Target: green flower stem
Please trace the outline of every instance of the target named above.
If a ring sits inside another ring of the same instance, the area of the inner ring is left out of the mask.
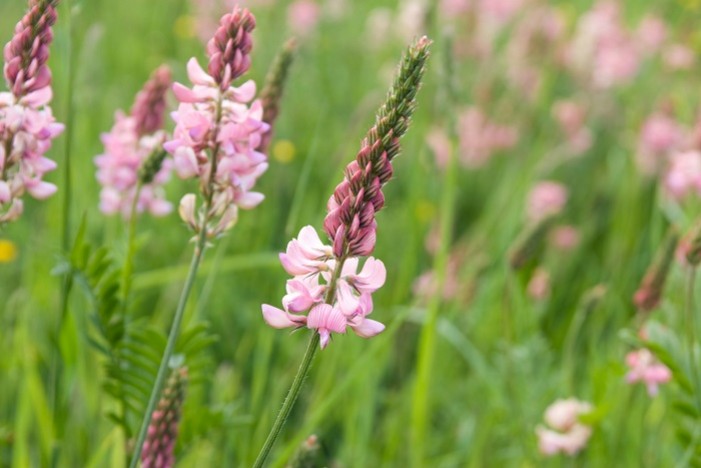
[[[292,384],[286,396],[281,409],[278,414],[273,426],[254,464],[254,468],[262,468],[284,425],[299,395],[314,358],[319,347],[320,334],[314,331],[308,345],[302,361]]]
[[[261,468],[264,464],[272,449],[298,397],[317,351],[319,347],[320,337],[319,333],[314,330],[301,364],[279,412],[267,438],[254,464],[254,468]],[[332,304],[336,291],[336,285],[344,264],[346,258],[345,256],[338,259],[337,265],[331,278],[324,302],[328,304]]]
[[[687,278],[685,311],[686,313],[687,345],[689,356],[689,364],[690,372],[698,409],[701,410],[701,394],[698,390],[699,386],[699,378],[695,346],[696,348],[694,309],[693,300],[694,286],[696,274],[696,266],[690,266]]]
[[[122,271],[122,280],[121,282],[123,303],[123,311],[125,311],[131,288],[132,283],[133,265],[133,261],[135,250],[135,238],[137,219],[138,215],[137,210],[138,202],[143,185],[140,181],[137,185],[134,197],[130,211],[130,216],[128,228],[127,248],[126,252],[125,261]]]
[[[190,266],[189,272],[181,294],[169,334],[167,343],[152,390],[140,429],[135,447],[135,451],[131,459],[130,468],[136,468],[139,460],[152,416],[154,410],[159,399],[163,385],[168,373],[168,365],[175,348],[188,298],[192,289],[203,254],[206,247],[207,235],[207,231],[206,226],[203,226],[197,241]]]

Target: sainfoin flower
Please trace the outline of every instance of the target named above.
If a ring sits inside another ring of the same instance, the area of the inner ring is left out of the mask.
[[[165,143],[164,148],[173,155],[175,171],[183,179],[198,178],[205,203],[197,215],[193,210],[183,210],[184,202],[189,208],[191,198],[182,200],[180,214],[188,214],[183,219],[197,232],[206,228],[208,237],[214,237],[231,228],[237,218],[238,208],[248,209],[257,206],[265,196],[252,190],[257,180],[268,168],[266,155],[258,151],[262,137],[269,127],[262,121],[263,109],[259,100],[253,101],[257,86],[250,80],[237,87],[232,86],[232,82],[247,72],[250,66],[251,33],[255,26],[255,19],[248,10],[235,7],[231,13],[224,15],[214,36],[206,46],[210,60],[206,72],[193,57],[188,63],[187,69],[193,88],[177,83],[172,88],[180,104],[173,117],[176,122],[173,139]]]
[[[282,265],[293,278],[287,282],[287,293],[282,300],[282,309],[267,304],[261,305],[264,320],[274,328],[305,327],[318,331],[322,349],[329,344],[332,332],[344,334],[349,327],[358,335],[366,338],[374,336],[384,330],[384,325],[367,317],[373,310],[372,294],[385,283],[386,275],[384,264],[370,255],[375,248],[376,228],[375,214],[385,205],[382,187],[391,177],[393,171],[391,160],[400,153],[399,139],[406,131],[415,106],[415,99],[424,71],[430,41],[424,36],[412,46],[402,61],[397,78],[377,116],[375,124],[367,134],[355,159],[347,166],[344,179],[336,188],[328,203],[328,212],[323,227],[332,245],[324,244],[312,226],[303,227],[297,238],[289,242],[285,253],[279,254]],[[360,267],[361,257],[368,257]]]
[[[551,181],[542,181],[535,185],[528,195],[527,202],[527,211],[528,219],[533,222],[537,222],[543,219],[557,214],[561,212],[567,202],[568,194],[567,188],[563,185],[557,182]]]
[[[585,447],[592,432],[592,428],[580,421],[580,416],[589,413],[592,409],[591,404],[573,398],[557,400],[547,408],[544,417],[547,427],[539,426],[535,429],[538,437],[539,449],[542,454],[549,456],[561,453],[572,455],[577,453]]]
[[[56,193],[57,186],[42,180],[45,174],[55,169],[57,165],[45,156],[53,141],[63,130],[63,125],[56,122],[48,105],[52,97],[51,74],[47,64],[49,49],[53,36],[51,28],[57,18],[55,7],[57,1],[31,2],[30,9],[16,26],[14,36],[4,49],[4,74],[10,92],[0,92],[0,225],[17,219],[23,211],[22,195],[27,191],[33,198],[44,199]]]
[[[168,181],[172,167],[172,161],[162,159],[162,145],[168,136],[162,129],[165,110],[166,93],[171,84],[170,72],[167,67],[163,66],[156,70],[141,92],[137,96],[131,112],[128,116],[121,111],[116,112],[115,123],[110,132],[102,135],[105,151],[94,159],[98,169],[97,178],[102,186],[100,197],[100,208],[103,213],[110,214],[121,213],[126,220],[137,213],[148,211],[155,216],[165,215],[172,210],[172,205],[166,200],[162,185]],[[140,176],[149,160],[161,158],[158,165],[149,175],[148,180],[143,180]],[[136,212],[132,214],[132,206]]]
[[[631,383],[640,382],[645,383],[649,396],[655,396],[659,391],[659,385],[670,381],[672,377],[670,369],[658,361],[652,353],[647,349],[643,348],[638,350],[629,352],[625,358],[625,362],[630,369],[626,376],[626,382]]]

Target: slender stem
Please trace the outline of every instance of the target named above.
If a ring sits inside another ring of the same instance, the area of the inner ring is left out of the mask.
[[[297,399],[310,368],[313,359],[319,346],[320,336],[318,332],[314,331],[311,338],[301,364],[290,388],[268,436],[254,464],[254,468],[258,468],[262,467],[277,439]],[[336,292],[337,283],[344,264],[347,257],[345,255],[337,259],[337,263],[335,268],[326,293],[324,302],[327,304],[333,304]]]
[[[254,468],[261,468],[268,456],[284,425],[298,397],[311,365],[313,359],[319,347],[320,334],[314,331],[308,345],[304,356],[294,380],[283,403],[282,407],[260,452],[254,464]]]
[[[134,199],[131,206],[128,230],[127,246],[125,262],[122,271],[122,279],[121,283],[122,289],[123,306],[122,308],[125,312],[127,305],[132,283],[134,248],[136,228],[138,202],[143,185],[140,181],[137,185],[135,192]]]
[[[695,347],[696,343],[693,298],[696,269],[694,266],[690,266],[689,271],[687,276],[685,313],[686,311],[687,344],[689,356],[689,364],[692,381],[698,409],[701,409],[701,394],[698,390],[699,381]]]
[[[176,342],[178,337],[188,298],[193,287],[199,266],[206,246],[207,235],[207,228],[203,227],[198,238],[197,244],[194,251],[188,274],[175,314],[164,353],[162,357],[158,372],[149,400],[140,429],[135,447],[135,451],[131,460],[130,467],[135,468],[138,464],[150,422],[158,400],[167,374],[169,361],[174,351]]]
[[[455,99],[453,58],[451,54],[452,36],[445,35],[445,52],[443,66],[444,107],[447,111],[447,126],[451,142],[448,164],[445,170],[443,187],[440,206],[440,229],[441,241],[439,250],[435,257],[433,266],[436,276],[437,290],[431,299],[428,305],[418,344],[417,368],[412,398],[410,449],[412,466],[424,466],[426,432],[428,424],[430,387],[432,380],[431,376],[435,352],[435,345],[438,313],[443,302],[443,291],[451,248],[457,185],[457,158],[455,150],[455,118],[453,106]]]
[[[64,90],[66,102],[63,184],[62,223],[62,252],[66,255],[70,248],[70,237],[71,233],[70,214],[72,188],[71,183],[71,157],[73,133],[73,95],[75,76],[75,57],[73,53],[73,38],[74,31],[72,18],[73,14],[71,0],[64,0],[64,9],[67,13],[65,22],[67,31],[66,44],[66,55],[68,65],[66,89]],[[73,284],[73,277],[71,272],[61,279],[60,296],[60,311],[54,332],[54,339],[56,348],[52,354],[49,387],[49,395],[52,413],[52,420],[57,432],[57,440],[54,445],[51,464],[55,466],[58,462],[59,452],[63,429],[66,425],[64,420],[59,424],[62,415],[60,409],[60,391],[63,362],[60,345],[60,337],[68,310],[69,299]]]

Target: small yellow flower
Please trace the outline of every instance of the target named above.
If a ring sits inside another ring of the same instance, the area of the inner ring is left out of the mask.
[[[0,239],[0,263],[7,263],[12,262],[16,258],[18,253],[16,245],[12,242],[8,240]]]
[[[431,221],[435,218],[436,212],[436,208],[434,204],[426,200],[422,200],[417,203],[415,210],[415,216],[418,221],[422,223],[427,223]]]
[[[195,18],[189,15],[182,15],[176,19],[173,27],[175,35],[180,38],[188,39],[195,36]]]
[[[287,140],[279,140],[273,145],[272,152],[273,157],[279,162],[285,164],[290,163],[294,158],[296,153],[296,149],[294,145],[291,141]]]

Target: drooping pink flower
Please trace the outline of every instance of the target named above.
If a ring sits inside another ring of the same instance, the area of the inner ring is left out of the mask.
[[[100,195],[100,210],[106,214],[120,213],[126,220],[135,214],[147,211],[156,216],[164,216],[172,211],[172,205],[166,200],[163,185],[169,180],[173,161],[163,159],[164,155],[162,147],[163,143],[167,138],[167,134],[162,130],[166,101],[166,94],[171,82],[169,68],[160,66],[153,74],[142,90],[138,93],[130,115],[126,115],[120,111],[116,113],[114,127],[102,136],[105,151],[94,159],[98,169],[97,178],[102,187]],[[132,213],[133,205],[137,213]],[[159,161],[152,167],[154,161]]]
[[[255,25],[255,18],[248,10],[235,7],[232,12],[223,16],[219,27],[207,46],[209,58],[208,71],[204,70],[194,57],[188,62],[187,69],[192,88],[176,83],[172,88],[180,103],[178,109],[172,115],[176,123],[172,139],[164,144],[164,148],[173,155],[174,167],[181,179],[198,178],[203,196],[208,202],[208,210],[200,212],[194,224],[194,231],[206,229],[208,237],[216,237],[232,227],[237,217],[237,208],[250,209],[262,202],[264,196],[252,190],[257,180],[268,169],[267,156],[257,150],[270,126],[263,122],[263,109],[259,100],[253,101],[257,86],[250,80],[235,88],[231,83],[250,68],[251,33]],[[185,221],[192,226],[191,212],[185,211],[188,217]]]
[[[546,218],[560,213],[563,209],[567,201],[568,195],[567,187],[557,182],[551,181],[541,181],[533,187],[528,195],[526,208],[528,219],[534,223]]]
[[[549,427],[537,426],[536,431],[539,442],[539,448],[542,455],[551,456],[560,453],[565,453],[571,456],[576,454],[585,447],[592,432],[591,427],[580,421],[580,416],[589,413],[592,409],[591,404],[572,398],[562,400],[557,400],[546,409],[544,420]]]
[[[625,358],[625,362],[630,369],[626,376],[626,381],[631,384],[637,382],[645,383],[648,393],[651,397],[656,395],[659,391],[659,385],[670,381],[672,377],[672,373],[664,364],[660,363],[648,349],[643,348],[638,350],[629,352]]]

